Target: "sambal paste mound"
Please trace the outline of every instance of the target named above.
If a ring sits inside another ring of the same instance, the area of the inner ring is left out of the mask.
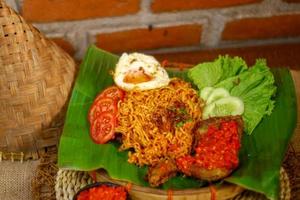
[[[181,171],[187,175],[194,176],[202,178],[203,172],[216,171],[220,174],[220,170],[223,171],[222,176],[226,175],[238,166],[239,161],[238,158],[239,150],[241,145],[240,143],[241,129],[239,121],[229,117],[224,119],[220,118],[209,121],[204,122],[204,125],[200,129],[202,128],[202,132],[199,131],[195,134],[198,134],[198,139],[194,149],[195,155],[187,155],[177,159],[176,163],[178,167]],[[205,175],[205,178],[210,179],[210,178]],[[215,179],[214,177],[211,179]]]
[[[204,167],[208,169],[221,168],[231,169],[238,166],[238,154],[240,146],[237,123],[234,121],[227,122],[221,122],[220,127],[217,127],[211,124],[208,128],[207,134],[202,138],[200,140],[195,150],[196,152],[196,158],[195,156],[196,161],[199,166]]]
[[[89,188],[90,189],[80,192],[80,193],[77,198],[77,200],[126,200],[127,198],[127,192],[125,187],[119,186],[113,186],[101,185],[101,186]]]

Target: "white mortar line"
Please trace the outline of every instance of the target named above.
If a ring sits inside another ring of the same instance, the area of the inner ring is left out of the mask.
[[[190,52],[197,51],[216,50],[221,49],[219,50],[225,49],[249,47],[253,47],[266,46],[273,45],[288,44],[292,44],[299,43],[300,45],[300,37],[296,37],[298,38],[281,38],[274,40],[275,39],[263,40],[251,40],[247,41],[231,42],[224,42],[221,44],[217,46],[212,47],[204,46],[188,46],[184,47],[168,48],[164,48],[152,50],[148,50],[140,51],[148,54],[152,54],[171,53]]]
[[[217,13],[216,14],[210,17],[208,23],[204,25],[203,33],[202,42],[205,46],[215,46],[219,43],[221,36],[223,30],[226,22],[226,17],[223,16]]]
[[[146,15],[151,14],[151,6],[152,0],[141,0],[140,5],[140,10],[139,14],[141,14]]]

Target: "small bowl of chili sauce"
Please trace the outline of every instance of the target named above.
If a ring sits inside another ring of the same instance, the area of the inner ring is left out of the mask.
[[[95,182],[97,183],[90,184],[84,187],[77,192],[73,198],[73,200],[122,200],[130,200],[130,198],[128,193],[126,187],[116,184],[108,182]]]

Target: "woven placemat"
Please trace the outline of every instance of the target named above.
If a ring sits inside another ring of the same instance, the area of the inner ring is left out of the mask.
[[[31,179],[35,174],[35,170],[39,163],[39,161],[24,161],[23,163],[19,162],[5,161],[1,161],[0,164],[0,199],[3,200],[27,200],[32,199],[32,195],[31,190],[32,190],[31,183]]]
[[[68,170],[64,170],[60,169],[57,174],[55,187],[56,195],[56,199],[59,200],[72,200],[72,199],[76,193],[78,191],[85,186],[94,182],[87,172],[77,171]]]
[[[73,197],[76,193],[78,191],[85,186],[93,182],[92,178],[91,178],[87,172],[59,169],[58,173],[57,174],[55,187],[56,197],[57,200],[72,200]],[[284,168],[281,168],[280,175],[280,189],[281,187],[280,198],[282,200],[290,200],[291,198],[291,191],[289,178]],[[256,193],[251,191],[246,190],[231,200],[267,200],[267,199],[264,195]]]

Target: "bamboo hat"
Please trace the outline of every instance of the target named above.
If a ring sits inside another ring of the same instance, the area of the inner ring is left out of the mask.
[[[0,151],[9,152],[36,152],[42,148],[55,145],[58,140],[60,132],[58,126],[62,127],[63,118],[61,112],[68,99],[75,73],[75,63],[72,58],[52,42],[44,37],[38,30],[28,23],[1,0],[0,1]]]

